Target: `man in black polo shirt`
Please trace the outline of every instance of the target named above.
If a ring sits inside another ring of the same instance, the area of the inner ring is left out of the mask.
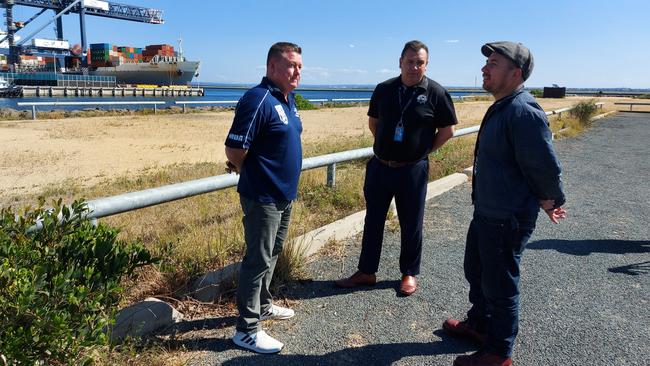
[[[358,271],[350,277],[336,281],[338,287],[349,288],[375,284],[381,251],[385,221],[391,201],[394,196],[401,230],[401,241],[400,268],[402,279],[399,289],[400,293],[407,296],[415,292],[417,287],[415,276],[419,275],[422,246],[422,227],[429,167],[428,154],[442,146],[453,134],[453,125],[457,124],[454,107],[450,96],[442,86],[425,76],[428,60],[428,47],[421,42],[415,40],[406,43],[399,60],[401,75],[377,85],[371,99],[368,113],[370,130],[374,137],[374,156],[367,164],[364,191],[367,209]]]

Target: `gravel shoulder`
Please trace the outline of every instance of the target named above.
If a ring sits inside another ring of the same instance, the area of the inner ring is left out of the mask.
[[[559,225],[552,225],[545,216],[540,219],[522,260],[522,298],[520,328],[514,355],[515,365],[647,365],[650,334],[650,234],[649,230],[650,194],[648,149],[650,114],[620,113],[616,116],[597,121],[589,131],[575,138],[557,141],[555,145],[565,171],[568,218]],[[287,292],[297,315],[288,321],[265,323],[265,330],[287,344],[279,355],[257,355],[236,348],[229,339],[233,331],[234,317],[193,320],[191,328],[205,330],[201,336],[181,341],[187,348],[195,353],[190,365],[450,365],[457,354],[473,351],[472,346],[441,333],[440,324],[449,316],[462,317],[469,306],[462,266],[465,235],[472,211],[469,198],[471,185],[465,184],[427,203],[423,265],[418,291],[411,297],[397,297],[399,242],[399,231],[387,231],[377,285],[372,288],[351,291],[334,288],[333,281],[354,272],[360,249],[360,238],[353,238],[309,264],[310,280],[292,284]]]

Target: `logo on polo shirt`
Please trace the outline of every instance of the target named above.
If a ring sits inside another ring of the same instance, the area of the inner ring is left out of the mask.
[[[419,104],[423,104],[427,102],[427,98],[426,94],[422,94],[417,97],[417,101]]]
[[[275,109],[280,119],[284,124],[288,124],[288,118],[285,113],[283,107],[280,105],[275,105]]]

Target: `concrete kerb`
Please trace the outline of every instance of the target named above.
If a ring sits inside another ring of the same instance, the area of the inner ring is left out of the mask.
[[[609,116],[618,112],[619,111],[611,111],[598,115],[595,116],[590,119],[591,121],[595,121]]]
[[[182,315],[170,305],[161,300],[154,298],[149,298],[144,301],[133,305],[118,312],[115,326],[112,328],[111,339],[117,341],[129,336],[141,336],[170,326],[181,319]],[[365,218],[365,210],[353,214],[320,228],[295,238],[292,244],[306,257],[313,255],[331,240],[342,240],[362,232]],[[208,273],[196,280],[192,286],[192,297],[203,302],[214,302],[226,290],[234,286],[241,263],[238,262]],[[427,187],[427,201],[467,181],[467,174],[455,173],[429,183]]]

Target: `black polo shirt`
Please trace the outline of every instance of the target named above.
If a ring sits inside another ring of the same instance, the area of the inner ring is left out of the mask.
[[[449,94],[441,85],[425,76],[420,83],[408,88],[402,83],[400,77],[393,78],[378,84],[373,93],[370,102],[368,116],[378,119],[373,149],[376,156],[384,160],[403,162],[413,162],[424,158],[430,153],[437,128],[445,127],[458,124],[453,103]],[[400,119],[402,119],[403,129],[402,141],[395,141],[395,132]]]

